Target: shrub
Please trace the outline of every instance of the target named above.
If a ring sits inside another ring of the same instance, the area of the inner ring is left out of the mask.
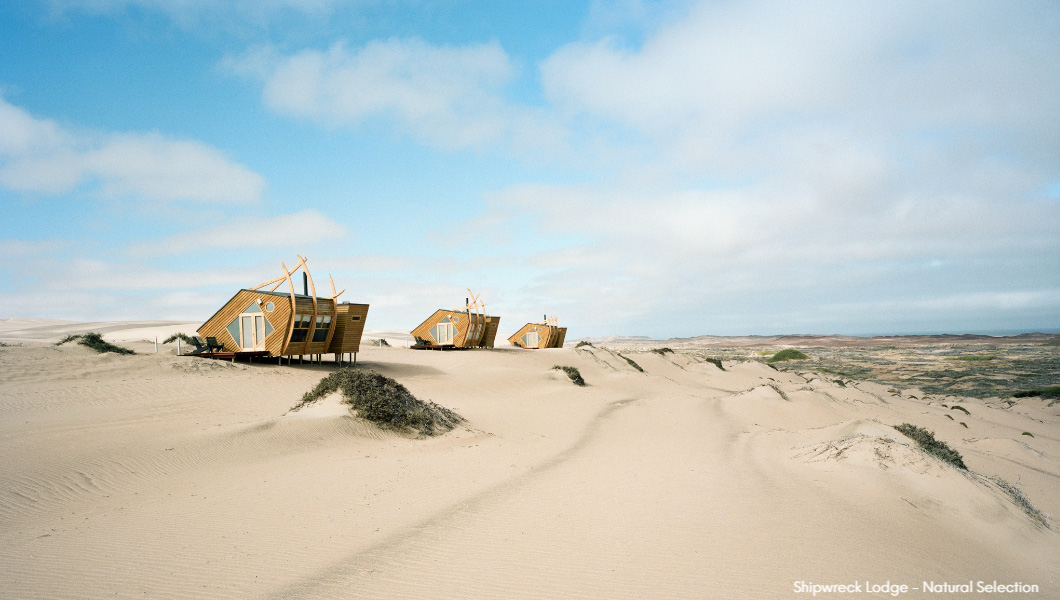
[[[380,338],[378,343],[380,347],[391,347],[391,346],[387,340],[383,338]]]
[[[69,335],[59,341],[56,345],[60,345],[72,341],[77,340],[79,344],[90,348],[100,353],[110,352],[125,355],[132,355],[137,354],[133,350],[106,342],[100,333],[92,332],[78,335]]]
[[[1038,396],[1046,398],[1060,398],[1060,385],[1057,385],[1031,390],[1020,391],[1013,394],[1013,397],[1038,397]]]
[[[963,427],[968,428],[967,424],[964,422],[960,422],[960,423]]]
[[[1032,437],[1033,439],[1034,435],[1032,433],[1025,431],[1020,435]]]
[[[575,346],[575,348],[579,348],[584,346],[595,347],[590,342],[586,341],[582,340],[584,341],[579,341]]]
[[[651,352],[653,352],[663,356],[668,353],[673,353],[675,352],[671,349],[667,347],[663,347],[661,348],[656,348],[651,350]]]
[[[804,360],[810,358],[807,355],[795,349],[786,349],[775,353],[771,358],[767,359],[766,363],[791,360]]]
[[[642,373],[644,372],[643,368],[641,367],[635,362],[631,359],[621,354],[617,355],[622,358],[631,366],[637,370]]]
[[[993,482],[1012,499],[1014,503],[1036,522],[1041,525],[1048,528],[1048,524],[1046,516],[1027,500],[1020,489],[997,476],[987,478]]]
[[[184,342],[193,346],[197,352],[204,350],[205,346],[203,342],[200,338],[182,333],[174,333],[163,341],[163,344],[169,344],[179,339]]]
[[[931,431],[906,423],[893,427],[898,431],[915,441],[922,450],[962,470],[967,470],[962,457],[957,451],[952,449],[945,442],[934,439],[934,435]]]
[[[970,413],[967,409],[962,406],[958,405],[954,405],[949,408],[952,410],[959,410],[963,412],[967,415],[970,415]]]
[[[720,370],[725,371],[725,369],[720,359],[711,357],[707,357],[705,360],[717,366]]]
[[[111,352],[126,355],[132,355],[136,353],[133,350],[112,344],[103,340],[102,335],[98,333],[91,332],[83,335],[79,341],[80,344],[93,349],[100,353]]]
[[[574,384],[580,386],[587,386],[585,381],[576,367],[555,365],[552,369],[556,370],[560,370],[567,374],[567,375]]]
[[[830,374],[853,379],[854,376],[848,373],[840,371],[825,367],[818,366],[813,368],[817,371]]]
[[[417,399],[400,383],[373,371],[357,371],[343,369],[325,377],[311,390],[305,394],[299,403],[291,409],[295,411],[336,391],[340,391],[344,402],[352,407],[363,418],[383,428],[404,432],[415,432],[422,436],[431,436],[447,432],[466,420],[453,411],[432,402]]]

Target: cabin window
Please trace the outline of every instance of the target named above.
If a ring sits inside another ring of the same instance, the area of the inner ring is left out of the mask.
[[[312,317],[309,315],[299,315],[295,314],[294,328],[291,337],[291,342],[304,342],[307,337]]]
[[[241,338],[240,333],[239,321],[237,316],[227,327],[228,331],[237,344]]]
[[[360,316],[359,315],[355,315],[351,317],[352,322],[353,321],[357,321],[360,320]]]
[[[330,315],[326,316],[316,316],[316,328],[314,331],[313,342],[325,342],[330,329],[332,317]]]
[[[265,306],[266,311],[271,312],[275,309],[275,306],[273,302],[268,302]]]

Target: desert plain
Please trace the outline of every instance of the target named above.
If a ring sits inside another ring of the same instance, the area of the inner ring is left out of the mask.
[[[816,598],[1060,598],[1060,402],[1041,397],[1012,398],[1011,389],[1058,383],[1056,336],[1012,341],[984,340],[700,339],[669,341],[614,339],[550,350],[497,349],[454,352],[408,351],[402,332],[368,332],[354,370],[374,370],[467,419],[453,431],[427,438],[385,430],[361,419],[334,394],[296,411],[291,410],[336,364],[250,364],[177,356],[175,345],[152,344],[175,332],[193,333],[198,322],[91,323],[6,319],[0,327],[0,598],[174,598],[810,598],[807,585],[857,585],[860,591],[817,593]],[[937,459],[893,427],[905,423],[925,428],[962,455],[967,471]],[[62,336],[89,330],[138,352],[134,356],[100,353],[76,344],[54,345]],[[1007,592],[927,592],[927,583],[1020,585]],[[800,345],[808,360],[767,364],[772,351]],[[579,387],[554,366],[575,366],[588,384]],[[988,355],[995,359],[960,363],[960,357]]]

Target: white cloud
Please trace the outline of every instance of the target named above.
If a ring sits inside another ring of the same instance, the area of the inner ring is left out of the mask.
[[[554,186],[517,186],[490,196],[486,220],[497,216],[536,232],[541,250],[523,270],[534,275],[524,283],[523,292],[569,307],[567,314],[584,323],[642,323],[656,332],[665,327],[740,333],[736,323],[762,334],[794,326],[851,328],[854,321],[871,322],[884,318],[919,320],[921,329],[946,316],[950,309],[980,318],[994,308],[993,319],[1045,309],[1060,310],[1054,294],[1034,295],[1036,286],[1060,285],[1052,266],[1060,259],[1060,211],[1050,201],[1023,201],[1015,213],[1010,205],[972,197],[917,195],[835,215],[810,195],[792,193],[765,184],[725,190],[665,190]],[[977,298],[978,305],[931,302],[946,288],[963,290],[962,297]],[[901,298],[911,311],[886,313],[878,310],[878,298]],[[844,311],[821,312],[825,304],[843,303]],[[1038,304],[1014,302],[1029,293]],[[750,315],[771,315],[757,323]],[[766,298],[781,304],[772,308]]]
[[[461,148],[511,140],[516,146],[537,144],[536,140],[553,140],[562,133],[542,122],[534,111],[506,105],[502,90],[512,79],[516,70],[505,52],[496,42],[458,46],[435,46],[416,39],[373,41],[361,48],[349,50],[344,44],[336,44],[327,50],[305,50],[285,56],[270,48],[260,48],[224,62],[226,68],[262,79],[265,105],[278,113],[311,119],[329,126],[358,126],[370,121],[385,119],[407,134],[441,148]]]
[[[1057,7],[1042,3],[1015,6],[960,2],[896,2],[868,5],[825,1],[793,2],[698,3],[686,18],[661,28],[638,49],[623,48],[612,39],[571,44],[558,51],[542,65],[544,85],[555,101],[573,110],[587,111],[656,132],[697,122],[726,130],[747,127],[763,118],[828,117],[871,114],[877,122],[883,115],[905,124],[1024,123],[1040,119],[1048,108],[1056,106],[1057,79],[1050,64],[1060,53],[1053,41],[1058,30]]]
[[[266,244],[271,248],[282,252],[286,249],[297,250],[325,242],[343,239],[348,235],[344,226],[313,209],[308,209],[296,213],[263,217],[236,217],[218,225],[175,235],[134,246],[128,249],[129,255],[141,257],[171,255],[206,251],[229,250],[257,247]]]
[[[147,201],[182,201],[244,204],[259,201],[264,188],[264,178],[227,157],[221,151],[196,141],[171,139],[156,133],[93,134],[69,131],[51,120],[40,119],[0,97],[0,185],[18,192],[37,194],[59,195],[86,188],[107,197],[119,197]]]

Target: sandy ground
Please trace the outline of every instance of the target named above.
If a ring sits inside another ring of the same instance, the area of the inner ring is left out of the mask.
[[[800,372],[779,372],[757,362],[725,362],[725,371],[690,354],[626,353],[645,373],[603,348],[422,352],[397,347],[363,346],[357,364],[396,378],[417,395],[458,411],[467,425],[437,438],[414,439],[378,430],[353,416],[333,396],[297,413],[287,412],[333,365],[274,366],[177,357],[171,344],[154,353],[153,336],[194,329],[197,323],[84,324],[6,320],[0,327],[0,355],[0,598],[800,598],[795,582],[897,584],[991,582],[1037,584],[1038,594],[1002,593],[1009,598],[1060,598],[1060,523],[1036,523],[990,476],[1015,484],[1041,512],[1060,516],[1060,407],[1032,397],[1010,407],[988,400],[965,399],[966,415],[912,391]],[[971,472],[959,471],[923,453],[890,426],[905,422],[925,427],[962,453]],[[47,341],[90,328],[144,353],[136,356],[101,354],[72,343],[56,348]],[[590,385],[577,388],[552,365],[576,366]],[[907,598],[965,598],[984,594],[908,592]],[[866,593],[816,597],[891,597]]]

